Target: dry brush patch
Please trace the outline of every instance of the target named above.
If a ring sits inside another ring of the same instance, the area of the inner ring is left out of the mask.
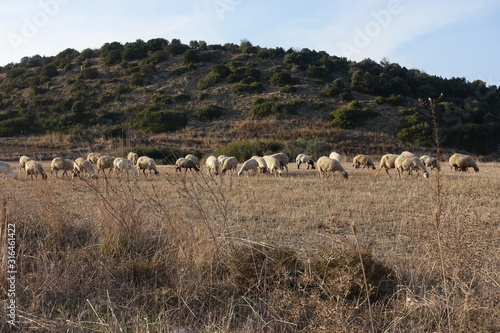
[[[370,317],[376,331],[447,331],[446,312],[450,313],[454,332],[497,330],[499,278],[498,273],[499,169],[497,163],[481,163],[479,173],[442,171],[442,197],[441,236],[448,293],[444,294],[433,217],[436,201],[433,179],[407,176],[403,178],[347,167],[350,176],[347,181],[338,175],[322,180],[313,170],[298,170],[290,163],[290,173],[280,179],[263,175],[255,177],[210,177],[203,173],[177,173],[170,167],[160,167],[160,177],[110,177],[86,181],[68,178],[40,181],[1,179],[2,222],[17,223],[18,297],[21,322],[26,331],[163,331],[184,326],[201,331],[242,332],[292,332],[371,331]],[[373,314],[368,307],[359,253],[363,261]],[[350,226],[353,221],[356,225],[359,250]],[[2,244],[2,258],[6,255]]]

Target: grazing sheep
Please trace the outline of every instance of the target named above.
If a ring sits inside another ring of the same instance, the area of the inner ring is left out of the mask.
[[[65,159],[60,157],[55,157],[51,162],[51,175],[55,170],[56,177],[58,177],[58,172],[63,169],[63,173],[62,176],[67,175],[67,172],[70,171],[74,173],[73,168],[74,170],[74,165],[73,161],[69,159]]]
[[[259,156],[255,155],[250,158],[257,160],[255,161],[257,161],[259,165],[258,170],[262,173],[266,173],[268,169],[268,168],[265,158],[261,156]]]
[[[132,173],[132,174],[137,177],[137,172],[134,167],[131,161],[126,158],[120,157],[118,157],[114,159],[113,164],[113,170],[115,174],[121,170],[125,170],[128,177],[128,173],[130,169]]]
[[[114,163],[115,158],[110,156],[100,156],[97,161],[97,173],[98,175],[101,170],[105,176],[105,169],[109,169],[108,174],[109,175],[113,169]]]
[[[376,175],[378,175],[381,169],[384,168],[386,172],[389,176],[390,177],[388,170],[391,169],[395,168],[395,161],[398,157],[400,155],[394,154],[386,154],[384,155],[383,155],[380,161],[378,170],[377,171]]]
[[[361,168],[360,167],[364,169],[366,167],[374,169],[376,169],[375,165],[371,157],[367,155],[360,154],[360,155],[355,156],[353,160],[353,167],[357,168]]]
[[[212,175],[212,174],[217,175],[220,173],[221,166],[219,161],[216,157],[211,155],[206,159],[205,164],[207,166],[209,174]]]
[[[330,159],[334,159],[338,161],[340,163],[342,163],[342,155],[338,154],[340,153],[335,152],[331,152],[329,156]]]
[[[307,168],[308,170],[310,165],[312,169],[315,169],[315,166],[311,156],[310,156],[306,154],[299,154],[296,158],[297,168],[300,169],[300,166],[302,163],[307,164]]]
[[[404,151],[399,155],[402,156],[413,157],[416,156],[412,153],[408,151]]]
[[[270,155],[276,157],[280,163],[281,167],[281,169],[286,169],[286,170],[288,174],[288,169],[289,157],[284,153],[276,153],[272,155]]]
[[[435,167],[439,172],[440,170],[440,165],[437,160],[437,159],[428,155],[424,155],[420,157],[420,159],[426,167],[430,167],[430,168],[432,171]]]
[[[255,169],[256,171],[259,167],[259,164],[256,159],[250,159],[244,162],[238,173],[238,177],[239,176],[244,172],[246,172],[248,178],[250,170],[253,170],[254,176],[255,174]]]
[[[399,178],[402,178],[403,171],[407,171],[411,175],[412,170],[422,171],[424,178],[429,178],[429,174],[421,160],[415,156],[410,156],[400,155],[395,161],[395,168],[397,169]]]
[[[193,161],[189,159],[184,158],[180,158],[176,160],[175,167],[176,172],[181,170],[183,167],[187,173],[188,168],[189,169],[194,169],[197,173],[199,170],[199,169]]]
[[[93,152],[88,154],[86,159],[92,163],[92,164],[96,164],[100,156],[102,156],[102,155],[98,153],[93,153]]]
[[[149,174],[151,174],[151,171],[154,171],[155,176],[156,175],[160,174],[159,173],[156,167],[156,163],[155,163],[154,159],[147,156],[143,156],[139,157],[136,164],[137,172],[138,172],[142,171],[145,176],[145,170],[149,170]]]
[[[18,178],[17,174],[15,173],[9,163],[1,161],[0,162],[0,173],[3,173],[5,177],[7,174],[11,174],[13,178],[13,179],[17,180]]]
[[[329,173],[334,173],[335,171],[339,171],[342,175],[343,177],[347,179],[348,178],[348,174],[344,169],[339,161],[326,156],[322,156],[316,161],[317,168],[321,178],[323,178],[325,172],[326,174],[327,172],[327,178],[329,177]]]
[[[136,166],[138,158],[139,158],[138,154],[134,152],[129,152],[127,155],[127,159],[131,162],[133,166]]]
[[[26,162],[25,166],[25,170],[28,176],[29,175],[30,175],[32,180],[33,180],[33,174],[37,180],[38,174],[42,174],[42,179],[47,179],[47,176],[43,169],[42,164],[33,160],[30,160]]]
[[[219,155],[218,158],[217,158],[220,164],[223,165],[224,161],[224,160],[228,158],[228,156],[224,155]]]
[[[460,171],[466,172],[468,168],[473,168],[476,172],[480,171],[474,159],[470,155],[460,154],[456,154],[452,155],[449,160],[449,164],[452,169],[455,169],[455,171],[459,170]]]
[[[198,168],[201,168],[201,163],[197,156],[196,156],[192,154],[189,154],[184,157],[187,159],[189,159],[193,161]]]
[[[91,162],[90,161],[83,158],[77,158],[74,162],[74,177],[78,176],[81,178],[90,176],[93,179],[97,179],[97,174],[96,176],[95,170]]]
[[[27,162],[32,159],[31,158],[27,156],[24,155],[20,157],[19,162],[19,170],[21,170],[21,169],[25,170],[25,166],[26,162]]]
[[[238,163],[238,159],[237,161],[236,157],[229,157],[225,159],[224,160],[222,166],[222,173],[224,173],[227,171],[231,171],[231,172],[236,170]]]
[[[265,161],[267,166],[267,170],[270,174],[274,174],[276,178],[277,175],[282,176],[281,166],[282,168],[282,166],[280,162],[277,157],[273,155],[269,156],[270,155],[266,155],[263,157]]]

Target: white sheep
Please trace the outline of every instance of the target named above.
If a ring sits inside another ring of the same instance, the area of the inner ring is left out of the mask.
[[[38,174],[41,174],[42,178],[43,179],[47,179],[47,175],[43,169],[42,164],[33,160],[30,160],[26,162],[25,166],[25,170],[28,176],[29,175],[30,175],[32,180],[33,180],[33,174],[37,180]]]
[[[395,167],[395,161],[398,157],[400,155],[394,154],[386,154],[381,157],[381,158],[378,169],[376,175],[378,175],[381,169],[384,168],[386,172],[389,176],[390,177],[389,171],[387,170],[392,169],[396,168]]]
[[[255,159],[258,163],[259,165],[258,170],[262,173],[266,173],[268,169],[268,168],[265,158],[261,156],[260,156],[255,155],[251,157],[251,159]]]
[[[230,171],[231,173],[236,170],[238,164],[238,160],[234,156],[226,158],[223,160],[222,169],[222,173],[225,173],[226,171]]]
[[[274,153],[276,154],[270,155],[277,158],[280,163],[281,167],[281,169],[286,169],[287,173],[288,171],[289,156],[284,153]]]
[[[366,167],[371,168],[375,170],[376,168],[372,158],[371,157],[367,155],[359,154],[360,155],[356,155],[353,159],[353,167],[356,168],[362,168],[364,169]]]
[[[253,174],[255,175],[255,171],[259,168],[259,164],[256,159],[250,159],[244,162],[238,173],[238,177],[239,176],[245,172],[247,173],[247,177],[249,176],[249,172],[252,170]]]
[[[331,152],[329,156],[330,159],[334,159],[338,161],[340,163],[342,163],[342,159],[343,159],[342,155],[338,154],[340,153],[335,152]]]
[[[428,155],[424,155],[420,157],[420,159],[426,167],[430,167],[430,168],[432,171],[435,167],[439,172],[440,170],[440,165],[437,159]]]
[[[99,153],[96,153],[92,152],[88,154],[86,159],[92,163],[92,164],[96,164],[100,156],[103,156]]]
[[[219,160],[214,156],[211,155],[206,159],[205,164],[207,166],[209,174],[212,175],[217,175],[220,173],[221,167]]]
[[[297,168],[300,169],[300,165],[303,163],[307,165],[307,168],[308,170],[310,165],[312,169],[315,169],[315,166],[312,158],[313,157],[306,154],[300,153],[296,158]]]
[[[201,168],[201,163],[198,157],[192,154],[189,154],[184,157],[187,159],[189,159],[193,161],[198,168]]]
[[[72,160],[59,157],[55,157],[51,162],[51,175],[55,170],[56,177],[58,177],[58,173],[61,169],[63,172],[62,176],[67,175],[67,172],[70,171],[74,173],[73,168],[74,170],[74,163]]]
[[[136,164],[137,172],[138,172],[142,171],[145,176],[145,170],[149,170],[149,174],[151,174],[151,171],[154,171],[155,176],[156,175],[160,174],[159,173],[156,167],[156,163],[155,163],[154,159],[147,156],[143,156],[139,157]]]
[[[95,170],[91,162],[90,161],[83,158],[77,158],[74,162],[74,177],[79,176],[80,178],[89,176],[94,179],[97,179],[97,174],[96,176]]]
[[[421,160],[415,156],[410,156],[400,155],[395,161],[395,168],[397,169],[399,178],[402,178],[403,171],[407,171],[411,176],[412,170],[422,171],[424,178],[429,178],[429,174]]]
[[[281,172],[282,165],[281,163],[276,156],[272,155],[271,156],[267,155],[263,156],[267,166],[267,170],[270,174],[274,174],[276,178],[277,175],[282,176],[282,170]]]
[[[97,173],[98,175],[101,170],[105,176],[105,169],[109,169],[108,174],[109,175],[113,169],[114,165],[114,162],[115,158],[110,156],[100,156],[97,161]]]
[[[181,170],[183,167],[187,173],[188,168],[189,169],[194,169],[197,173],[199,170],[199,169],[192,160],[184,158],[180,158],[176,160],[175,167],[176,172]]]
[[[27,162],[32,159],[31,158],[27,156],[24,155],[20,157],[19,162],[19,172],[22,168],[22,170],[25,170],[25,166],[26,162]]]
[[[0,173],[2,173],[4,174],[4,178],[7,174],[11,174],[13,178],[13,179],[17,180],[18,178],[17,174],[15,173],[9,163],[1,161],[0,162]]]
[[[470,155],[460,154],[457,153],[452,155],[449,160],[449,164],[452,169],[453,169],[465,172],[469,168],[473,168],[476,172],[480,171],[474,159]]]
[[[128,173],[130,169],[132,173],[132,174],[137,177],[137,172],[133,165],[131,161],[126,158],[122,157],[118,157],[114,159],[113,164],[113,170],[116,175],[118,172],[125,171],[128,177]]]
[[[139,157],[137,153],[130,151],[127,155],[127,159],[131,162],[133,166],[136,166],[137,161]]]
[[[342,175],[343,177],[347,179],[348,178],[348,174],[344,169],[339,161],[326,156],[322,156],[317,160],[316,165],[321,178],[323,178],[323,177],[325,173],[327,174],[327,178],[329,177],[329,173],[334,173],[335,171],[339,171]]]
[[[228,158],[228,156],[224,155],[219,155],[218,158],[217,158],[220,164],[223,165],[224,161],[224,160]]]

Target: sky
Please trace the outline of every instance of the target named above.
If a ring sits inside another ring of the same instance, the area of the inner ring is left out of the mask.
[[[500,53],[500,0],[350,0],[313,0],[309,1],[285,0],[143,0],[139,1],[121,0],[26,0],[20,1],[0,0],[0,66],[19,62],[25,56],[53,56],[69,47],[81,51],[87,48],[96,49],[108,42],[133,42],[139,39],[146,41],[154,38],[177,39],[186,44],[193,40],[204,41],[208,44],[240,43],[244,40],[255,46],[301,50],[305,48],[357,61],[369,58],[377,62],[384,60],[444,78],[460,77],[469,81],[482,80],[488,85],[500,86],[500,64],[497,57]]]

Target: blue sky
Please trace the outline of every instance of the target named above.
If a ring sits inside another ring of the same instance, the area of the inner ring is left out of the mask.
[[[432,75],[447,77],[465,77],[468,81],[483,80],[489,85],[500,85],[500,65],[497,58],[500,53],[500,1],[496,0],[440,0],[319,0],[315,1],[249,0],[195,0],[175,1],[145,0],[139,1],[119,0],[34,0],[13,1],[0,0],[0,66],[19,61],[23,56],[42,55],[47,56],[54,55],[69,47],[80,51],[86,48],[98,48],[107,42],[117,41],[123,43],[162,37],[168,40],[175,38],[187,44],[192,40],[203,40],[209,44],[240,43],[242,39],[263,47],[277,47],[301,49],[306,48],[358,61],[369,58],[378,62],[384,58],[408,68],[418,69]]]

